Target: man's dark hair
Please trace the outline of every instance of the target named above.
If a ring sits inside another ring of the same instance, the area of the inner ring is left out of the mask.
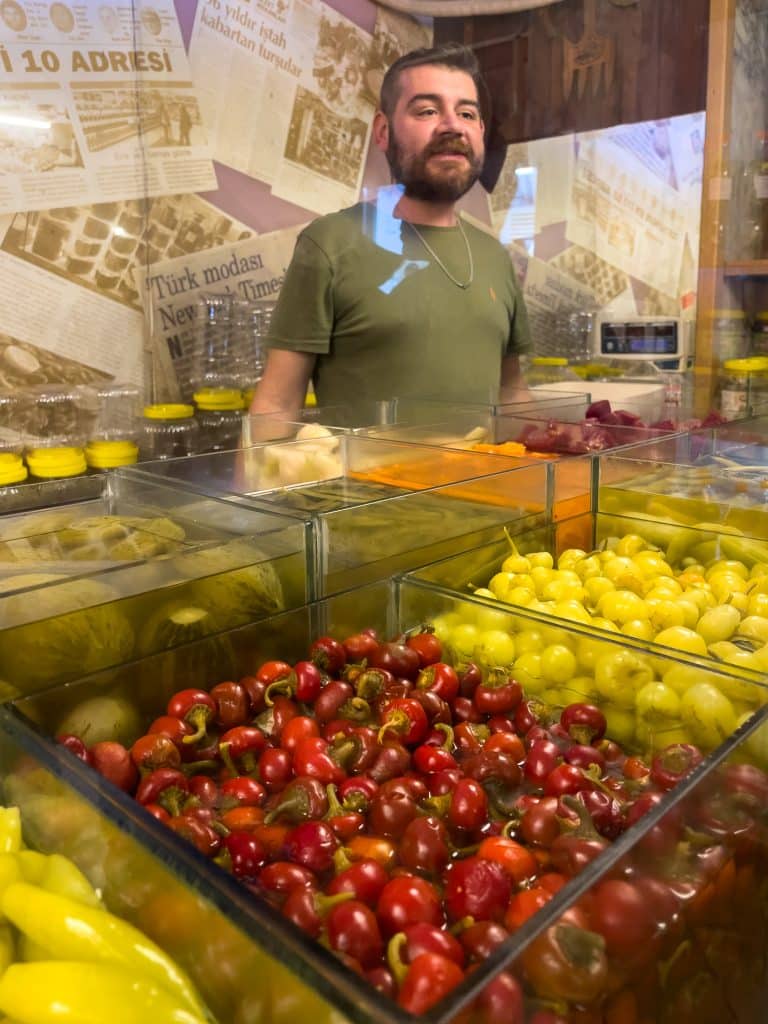
[[[462,71],[468,74],[475,83],[481,107],[485,108],[487,101],[487,92],[476,56],[470,48],[461,44],[450,42],[435,47],[415,49],[394,61],[387,70],[383,79],[380,92],[380,108],[388,119],[392,116],[398,99],[400,74],[409,68],[427,65],[439,65]]]

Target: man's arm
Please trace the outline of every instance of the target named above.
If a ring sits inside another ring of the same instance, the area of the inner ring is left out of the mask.
[[[305,402],[307,387],[313,371],[316,358],[315,354],[283,349],[272,348],[267,351],[267,359],[263,375],[259,382],[249,410],[253,414],[269,413],[286,420],[297,420]]]
[[[520,368],[520,357],[516,354],[512,354],[503,358],[501,366],[500,392],[499,399],[500,404],[504,404],[504,400],[520,400],[520,391],[527,391],[528,386]]]

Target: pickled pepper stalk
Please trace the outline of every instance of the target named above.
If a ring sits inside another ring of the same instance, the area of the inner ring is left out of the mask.
[[[0,910],[19,930],[37,945],[46,949],[53,958],[64,960],[88,961],[92,966],[99,963],[118,965],[155,981],[171,993],[194,1014],[204,1017],[205,1012],[191,982],[178,966],[155,944],[136,928],[105,910],[92,908],[74,900],[23,882],[16,882],[8,886],[0,897]],[[0,1000],[0,1007],[11,1013],[16,1011],[4,1006]],[[104,1019],[114,1019],[108,1014]]]

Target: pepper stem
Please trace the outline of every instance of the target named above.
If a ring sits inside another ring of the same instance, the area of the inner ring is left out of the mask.
[[[211,709],[206,705],[200,704],[194,706],[187,714],[184,719],[189,725],[195,729],[195,732],[182,737],[182,743],[187,744],[193,744],[199,741],[205,737],[207,724],[212,714]]]

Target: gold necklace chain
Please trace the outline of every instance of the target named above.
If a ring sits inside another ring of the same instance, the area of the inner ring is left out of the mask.
[[[453,284],[462,289],[466,289],[472,284],[474,277],[474,264],[472,251],[460,217],[458,217],[457,223],[465,244],[469,266],[469,275],[466,282],[459,281],[448,269],[440,258],[413,223],[406,221],[406,222],[416,235],[424,247],[445,274]]]

